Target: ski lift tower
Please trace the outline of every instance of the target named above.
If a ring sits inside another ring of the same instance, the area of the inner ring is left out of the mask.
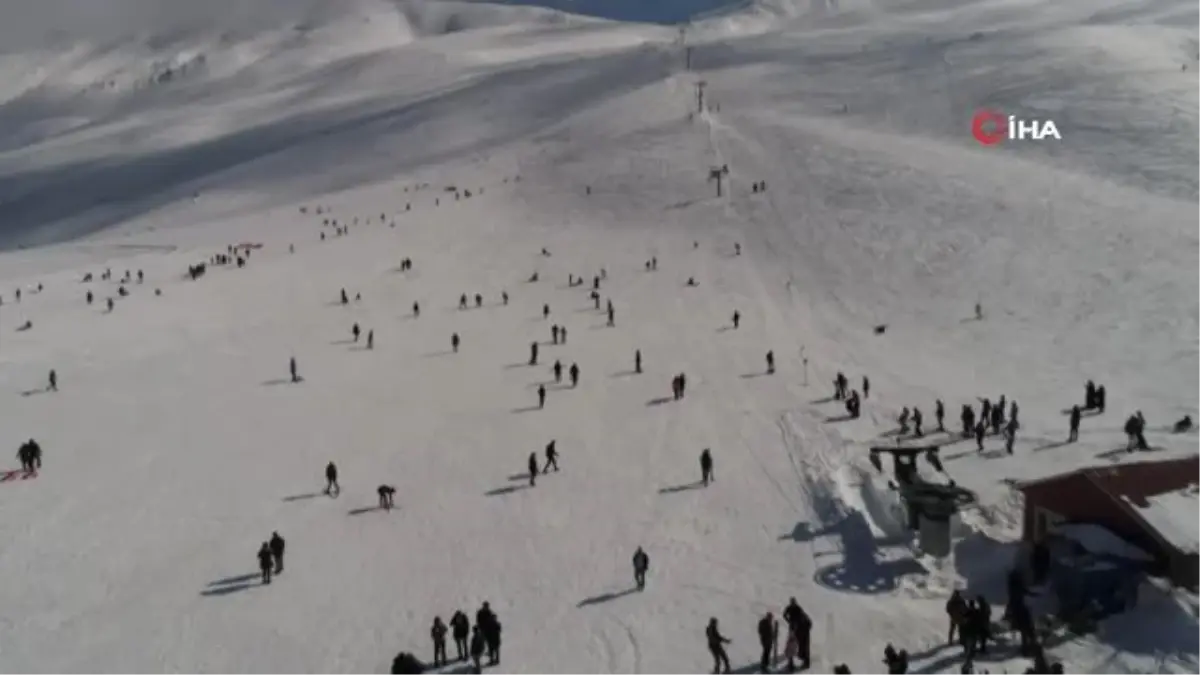
[[[884,471],[880,455],[887,454],[892,456],[894,483],[888,483],[896,489],[905,508],[908,529],[918,533],[921,550],[935,557],[944,557],[950,554],[950,522],[964,508],[977,502],[977,496],[971,491],[956,485],[952,480],[947,483],[933,483],[921,479],[917,466],[917,458],[923,455],[931,466],[939,473],[944,473],[939,454],[940,446],[928,445],[924,446],[870,447],[872,464],[878,472]]]

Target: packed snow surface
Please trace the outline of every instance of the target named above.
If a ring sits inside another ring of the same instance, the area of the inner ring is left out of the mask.
[[[1022,516],[1010,483],[1088,465],[1196,453],[1196,435],[1169,433],[1171,423],[1197,409],[1197,4],[1183,1],[1033,0],[673,3],[675,14],[584,15],[515,3],[353,0],[168,3],[144,0],[42,0],[0,8],[0,424],[9,450],[34,437],[46,453],[37,477],[0,473],[0,671],[382,672],[401,649],[430,660],[429,623],[489,600],[504,626],[502,672],[703,672],[711,667],[702,630],[716,616],[741,673],[757,668],[756,618],[795,597],[813,618],[813,670],[878,671],[887,642],[910,651],[913,672],[959,672],[962,650],[945,643],[944,601],[954,587],[1002,603]],[[1195,596],[1158,589],[1090,635],[1051,634],[1046,649],[1071,672],[1198,671]],[[956,524],[953,554],[940,560],[916,552],[894,492],[868,462],[868,447],[893,444],[901,408],[919,406],[950,478],[979,496]],[[993,435],[984,447],[935,430],[934,400],[944,400],[951,429],[962,405],[1004,395],[1021,409],[1013,454]],[[1063,139],[982,147],[968,133],[978,108],[1057,123]],[[1085,418],[1079,442],[1067,444],[1066,408],[1081,401],[1086,379],[1107,385],[1108,412]],[[286,571],[268,586],[257,583],[255,551],[275,530],[288,540]],[[258,243],[244,268],[217,264],[193,282],[185,270],[238,243]],[[840,370],[855,390],[871,378],[860,419],[846,419],[830,384]],[[1014,673],[1027,667],[1007,635],[976,667]],[[562,469],[527,484],[526,459],[555,439]],[[1124,418],[1142,410],[1152,453],[1125,453]],[[631,555],[640,544],[651,557],[647,589],[632,592]],[[579,386],[553,382],[554,361],[581,368]],[[321,495],[328,461],[340,467],[341,496]],[[715,483],[698,486],[701,449],[715,456]],[[373,510],[379,484],[396,486],[395,510]],[[670,378],[686,373],[686,398],[671,400]],[[703,12],[709,17],[680,28],[661,23]],[[587,294],[602,269],[599,311]],[[551,341],[552,324],[569,330],[564,344]],[[293,355],[303,381],[288,381]]]

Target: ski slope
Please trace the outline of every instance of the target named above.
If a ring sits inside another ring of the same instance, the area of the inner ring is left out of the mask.
[[[813,618],[813,671],[877,672],[887,642],[910,651],[913,672],[959,672],[962,650],[945,644],[944,603],[953,587],[987,595],[999,613],[1022,510],[1006,481],[1126,459],[1123,419],[1143,410],[1156,457],[1197,453],[1196,437],[1163,430],[1197,408],[1197,9],[1194,3],[1010,0],[805,3],[779,0],[726,8],[679,31],[668,16],[582,16],[529,5],[399,0],[212,2],[185,8],[138,0],[56,1],[0,11],[0,338],[0,426],[11,449],[33,436],[47,453],[37,478],[0,481],[0,672],[382,672],[401,649],[431,659],[430,622],[489,601],[505,627],[501,672],[706,672],[705,623],[717,616],[739,673],[757,670],[756,619],[795,596]],[[895,498],[867,461],[867,447],[890,441],[900,409],[945,400],[949,423],[963,404],[1002,394],[1020,403],[1022,428],[1011,457],[994,436],[980,455],[965,441],[943,451],[947,474],[979,495],[944,561],[919,555],[894,516]],[[1200,665],[1194,596],[1145,588],[1138,610],[1046,648],[1072,672],[1195,672]],[[971,114],[984,106],[1057,122],[1064,140],[982,148],[969,135]],[[1064,409],[1079,401],[1088,378],[1108,386],[1108,414],[1085,420],[1079,443],[1067,445]],[[268,587],[257,584],[255,550],[275,530],[288,540],[287,570]],[[872,383],[860,420],[843,421],[830,384],[838,371]],[[186,268],[241,242],[261,243],[243,269],[214,266],[190,282]],[[554,439],[563,469],[527,487],[525,460]],[[1003,642],[976,667],[1022,673],[1029,663]],[[652,559],[646,591],[632,591],[631,555],[640,544]],[[587,297],[601,268],[616,325]],[[553,382],[554,360],[582,369],[578,388]],[[697,487],[701,449],[713,449],[716,482]],[[340,467],[341,496],[320,495],[327,461]],[[378,484],[396,486],[395,511],[372,510]],[[350,341],[352,324],[374,331],[374,350]],[[684,372],[688,396],[672,402],[668,381]],[[116,296],[125,269],[147,277]],[[709,168],[730,167],[719,198]],[[696,114],[696,82],[704,80],[708,109]],[[550,343],[552,324],[568,328],[567,344]],[[540,342],[540,365],[527,365],[532,341]],[[304,380],[287,382],[292,355]],[[52,368],[61,390],[41,391]],[[763,373],[771,349],[779,372]]]

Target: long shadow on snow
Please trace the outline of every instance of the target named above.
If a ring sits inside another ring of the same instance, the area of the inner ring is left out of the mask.
[[[813,579],[820,585],[835,591],[864,594],[881,594],[895,589],[901,577],[911,574],[926,574],[926,569],[910,557],[894,560],[879,560],[879,545],[890,543],[877,541],[862,512],[854,511],[845,516],[842,520],[825,528],[822,534],[837,534],[841,540],[842,562],[819,569]]]
[[[283,501],[288,502],[311,499],[325,495],[327,493],[321,492],[311,492],[313,493],[308,493],[293,495],[283,498]]]
[[[520,484],[518,485],[513,485],[496,488],[485,493],[485,496],[501,496],[531,488],[531,486],[527,484]]]
[[[260,584],[261,573],[248,573],[229,577],[214,581],[209,583],[207,588],[200,592],[202,596],[210,597],[221,596],[249,589]]]
[[[577,111],[590,109],[597,100],[641,88],[668,75],[671,60],[656,49],[643,47],[593,58],[581,69],[579,59],[483,73],[464,84],[424,94],[422,98],[361,100],[294,115],[212,139],[132,157],[110,155],[24,170],[9,170],[0,180],[0,248],[56,243],[87,235],[152,211],[210,186],[216,176],[237,169],[239,185],[251,182],[272,201],[280,203],[316,193],[336,191],[411,168],[476,154],[543,130],[548,122],[559,123]],[[383,137],[423,125],[453,124],[459,129],[482,129],[492,132],[476,139],[465,133],[429,134],[431,138],[449,138],[452,145],[433,146],[423,153],[378,153]],[[471,113],[463,111],[487,111],[487,122],[461,119]],[[311,171],[332,161],[339,166],[338,171]],[[338,156],[357,158],[353,163],[337,163]],[[302,148],[313,156],[307,157],[293,151]]]
[[[620,591],[606,593],[590,597],[580,601],[576,606],[580,608],[607,602],[638,592],[636,587],[633,587]]]
[[[661,488],[658,490],[659,494],[670,494],[698,489],[704,487],[703,481],[694,481],[694,482],[672,486]]]

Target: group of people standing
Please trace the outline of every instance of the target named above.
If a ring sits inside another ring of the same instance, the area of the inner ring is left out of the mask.
[[[448,628],[440,617],[435,617],[431,629],[434,652],[433,667],[437,668],[448,665],[447,648],[447,633],[454,638],[458,662],[470,659],[475,673],[481,673],[484,666],[483,657],[487,658],[486,666],[495,666],[500,664],[501,624],[486,600],[476,613],[475,625],[472,627],[466,614],[458,609],[452,616]],[[421,664],[410,654],[402,651],[393,662],[392,673],[420,673],[423,669],[413,669]]]

